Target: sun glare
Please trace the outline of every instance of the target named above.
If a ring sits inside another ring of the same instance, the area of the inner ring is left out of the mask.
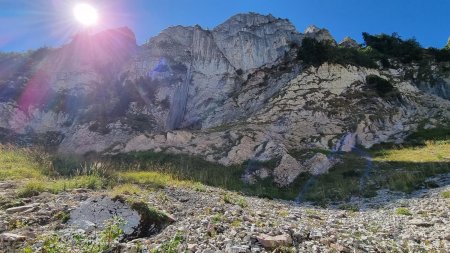
[[[98,18],[98,13],[96,9],[91,5],[84,3],[79,3],[74,7],[73,12],[75,17],[77,21],[83,25],[88,26],[92,26],[96,24],[97,24]]]

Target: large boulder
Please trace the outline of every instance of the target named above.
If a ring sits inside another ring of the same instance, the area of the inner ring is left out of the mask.
[[[152,210],[148,208],[147,204],[140,202],[132,202],[128,203],[125,199],[119,196],[114,198],[107,196],[95,196],[81,203],[81,205],[70,213],[70,219],[68,223],[71,227],[84,230],[88,232],[99,229],[100,230],[104,228],[105,222],[115,217],[119,217],[125,220],[125,224],[122,227],[124,233],[122,239],[126,239],[128,240],[142,237],[146,237],[156,233],[163,229],[169,221],[169,218],[161,213]]]
[[[262,234],[256,237],[258,241],[263,247],[272,249],[274,248],[281,247],[285,247],[292,246],[293,241],[290,235],[286,234],[279,235],[275,236],[265,235],[267,234]]]
[[[308,171],[313,175],[319,175],[327,173],[329,169],[333,166],[333,163],[329,160],[327,156],[321,153],[317,153],[311,158],[307,160],[304,164]]]
[[[306,172],[305,168],[293,157],[288,154],[285,154],[282,158],[279,164],[275,169],[273,174],[275,183],[277,183],[280,187],[284,187],[289,185],[290,184],[298,177],[300,173],[305,172]]]

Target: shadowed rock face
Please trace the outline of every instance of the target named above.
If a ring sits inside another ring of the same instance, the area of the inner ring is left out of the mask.
[[[141,150],[150,150],[199,155],[207,160],[229,165],[251,160],[266,161],[276,157],[281,158],[294,149],[313,148],[351,150],[356,144],[368,147],[381,142],[401,142],[406,135],[418,128],[420,122],[428,121],[435,126],[450,118],[449,82],[447,74],[436,68],[437,84],[425,82],[418,83],[405,77],[419,71],[415,66],[402,65],[394,69],[371,69],[354,66],[344,66],[326,63],[316,67],[308,67],[298,60],[298,48],[292,45],[300,45],[304,36],[336,43],[327,30],[311,26],[302,35],[288,20],[252,13],[236,15],[210,31],[197,26],[191,27],[175,26],[166,29],[143,45],[138,46],[133,32],[127,28],[114,29],[96,34],[79,34],[68,44],[56,49],[43,49],[27,54],[1,55],[0,61],[0,127],[9,133],[0,135],[11,141],[15,135],[30,143],[35,139],[45,140],[45,134],[52,133],[53,144],[63,153],[110,152],[114,153]],[[389,81],[398,92],[400,99],[395,100],[381,97],[366,81],[367,76],[377,76]],[[348,38],[346,46],[357,46]]]

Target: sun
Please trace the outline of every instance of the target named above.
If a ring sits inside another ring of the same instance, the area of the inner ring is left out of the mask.
[[[80,3],[74,6],[73,12],[75,17],[78,22],[85,26],[92,26],[97,24],[98,20],[98,11],[93,6],[86,3]]]

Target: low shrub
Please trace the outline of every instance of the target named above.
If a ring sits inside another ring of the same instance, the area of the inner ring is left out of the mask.
[[[19,188],[18,193],[18,197],[29,197],[38,195],[43,192],[48,192],[56,194],[65,191],[74,189],[81,188],[96,190],[105,188],[110,183],[107,179],[97,176],[78,176],[78,177],[58,179],[33,179],[27,182],[21,187]]]
[[[391,35],[383,34],[375,35],[371,35],[367,33],[363,33],[363,38],[367,47],[370,47],[376,50],[382,54],[391,57],[399,59],[403,63],[410,63],[414,61],[416,62],[422,60],[424,56],[424,51],[418,42],[414,39],[402,40],[398,34],[394,33]]]
[[[442,197],[448,199],[450,198],[450,191],[445,191],[441,193]]]
[[[344,65],[348,65],[361,66],[371,68],[377,68],[377,64],[372,58],[373,51],[356,48],[351,48],[339,47],[335,46],[328,41],[318,41],[312,38],[303,38],[302,45],[298,53],[298,58],[303,61],[307,65],[318,66],[326,62],[339,64]]]
[[[400,93],[397,88],[392,85],[389,81],[376,75],[370,75],[366,77],[366,82],[369,87],[375,90],[378,95],[383,98],[397,99],[401,99],[401,97]]]
[[[181,232],[177,232],[173,238],[171,240],[164,243],[160,246],[157,248],[150,251],[152,253],[174,253],[178,252],[178,247],[184,240],[184,238]]]
[[[409,209],[402,207],[398,208],[395,211],[396,214],[398,215],[411,216],[412,214],[409,210]]]

